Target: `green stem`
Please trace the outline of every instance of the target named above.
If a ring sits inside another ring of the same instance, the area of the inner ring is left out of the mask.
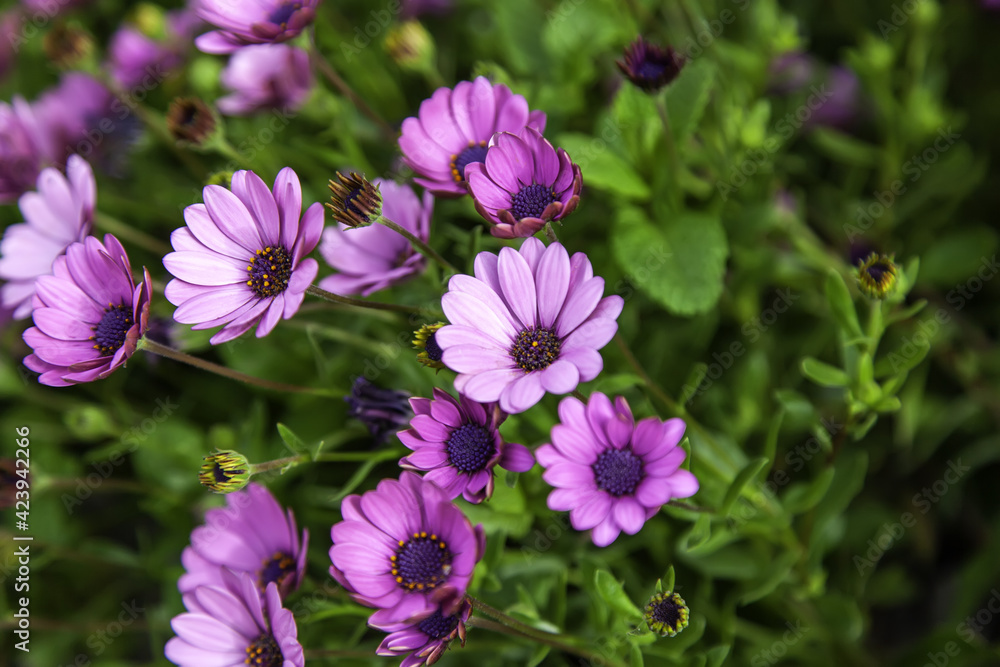
[[[466,596],[475,611],[488,618],[472,616],[468,619],[467,623],[472,626],[521,637],[556,648],[565,652],[582,657],[598,665],[610,664],[616,667],[622,667],[620,662],[596,653],[574,643],[581,640],[571,636],[540,631],[509,616],[473,597]]]
[[[552,226],[551,222],[546,222],[544,229],[545,234],[547,238],[550,243],[554,243],[558,242],[558,238],[554,229]]]
[[[657,109],[664,127],[664,131],[669,173],[668,194],[675,210],[680,210],[682,200],[680,189],[680,164],[669,117],[665,102],[661,96],[657,101]]]
[[[581,392],[577,389],[574,389],[570,394],[575,397],[585,404],[588,402],[588,397]]]
[[[322,396],[335,396],[331,391],[276,382],[254,377],[214,363],[198,358],[143,337],[138,341],[137,348],[217,374],[224,377],[267,389],[276,391],[311,394]]]
[[[336,452],[322,453],[315,457],[306,454],[273,460],[251,465],[251,474],[255,475],[261,473],[283,468],[290,465],[295,466],[312,462],[342,462],[373,461],[377,462],[399,458],[405,455],[405,452],[396,450],[389,450],[377,453],[369,452]]]
[[[174,250],[171,246],[119,220],[101,212],[95,211],[95,221],[96,227],[117,237],[162,257]]]
[[[445,268],[453,273],[460,273],[457,269],[426,243],[420,239],[411,232],[389,219],[379,215],[378,223],[396,232],[406,238],[418,252],[432,259]]]
[[[315,42],[314,34],[310,30],[310,57],[316,67],[340,93],[346,97],[366,116],[379,127],[388,139],[395,143],[398,133],[368,105],[349,85],[336,71],[333,67],[320,52]]]
[[[669,411],[679,416],[685,416],[687,413],[686,409],[671,398],[659,385],[655,383],[642,366],[632,352],[623,338],[620,333],[615,333],[615,340],[626,360],[647,387],[661,402]]]
[[[342,296],[328,292],[314,285],[310,285],[306,290],[307,293],[333,303],[371,309],[391,311],[410,314],[427,315],[443,315],[439,311],[427,310],[416,307],[394,304],[368,301]]]

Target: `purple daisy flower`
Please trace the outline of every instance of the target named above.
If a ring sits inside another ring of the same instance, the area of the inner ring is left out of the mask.
[[[31,314],[35,283],[38,277],[51,274],[53,262],[73,243],[83,241],[91,233],[96,196],[96,186],[93,173],[88,163],[78,156],[72,155],[67,166],[67,178],[54,168],[45,168],[38,177],[37,192],[29,192],[22,195],[18,204],[26,222],[7,227],[0,245],[0,279],[7,281],[0,289],[0,305],[6,309],[13,309],[14,318],[23,319]]]
[[[615,63],[621,71],[634,85],[647,92],[653,93],[670,83],[678,76],[687,59],[670,47],[664,48],[648,42],[640,35],[624,50],[624,59]]]
[[[279,172],[272,192],[257,175],[249,171],[238,171],[232,176],[231,191],[217,185],[206,186],[203,191],[205,203],[188,206],[185,211],[187,226],[173,231],[171,242],[175,250],[164,257],[163,264],[176,278],[167,285],[164,296],[177,307],[173,318],[181,323],[192,324],[194,330],[226,325],[209,340],[214,345],[234,339],[257,324],[257,338],[267,335],[281,318],[287,319],[293,316],[303,301],[306,288],[314,281],[318,271],[318,262],[303,258],[316,247],[322,232],[324,215],[321,203],[313,203],[301,217],[302,199],[300,182],[294,171],[287,167]]]
[[[164,76],[182,64],[183,58],[178,49],[170,44],[154,40],[133,25],[123,25],[112,36],[108,49],[107,70],[111,76],[122,88],[129,89],[142,85],[143,81],[159,83]]]
[[[363,376],[357,376],[354,381],[350,393],[344,397],[349,407],[349,415],[361,421],[369,430],[376,446],[380,446],[412,417],[412,412],[408,404],[410,394],[377,386]]]
[[[53,162],[51,143],[43,125],[39,119],[35,109],[22,98],[14,97],[12,103],[0,102],[0,204],[11,203],[34,185],[42,167]]]
[[[196,11],[201,19],[220,29],[200,36],[195,41],[196,46],[203,52],[214,54],[229,54],[246,45],[284,42],[295,37],[315,19],[316,9],[320,0],[252,0],[248,2],[233,2],[229,0],[197,0]]]
[[[552,428],[552,444],[544,444],[536,453],[539,462],[546,470],[542,478],[556,489],[548,497],[548,507],[555,511],[570,511],[571,523],[576,530],[593,529],[591,537],[595,545],[602,547],[610,544],[623,532],[633,535],[671,499],[689,497],[699,489],[698,481],[691,472],[680,468],[686,455],[679,445],[686,425],[681,419],[671,419],[665,422],[649,417],[636,424],[625,398],[617,397],[614,404],[605,394],[593,393],[586,405],[574,397],[563,399],[559,406],[560,423]]]
[[[418,174],[414,181],[438,196],[457,197],[466,194],[466,165],[484,161],[488,143],[495,133],[503,131],[517,133],[528,125],[543,133],[546,121],[544,111],[529,111],[527,101],[502,84],[493,85],[483,76],[472,82],[464,81],[457,84],[454,89],[441,87],[428,99],[421,103],[418,117],[410,117],[403,121],[399,143],[405,163]]]
[[[293,613],[283,607],[277,586],[269,583],[262,598],[250,576],[245,574],[238,578],[230,573],[225,584],[219,587],[200,587],[183,597],[188,612],[176,616],[170,623],[177,636],[168,641],[165,648],[166,659],[182,667],[304,667],[305,661],[303,650],[297,638],[297,629]]]
[[[144,267],[144,280],[136,286],[125,250],[114,236],[106,234],[103,245],[96,237],[88,237],[81,243],[73,243],[52,265],[53,275],[39,277],[35,285],[33,319],[35,325],[24,332],[23,339],[34,351],[23,360],[28,368],[41,374],[39,382],[51,386],[63,386],[105,378],[129,359],[148,326],[151,277]]]
[[[420,274],[426,267],[426,257],[415,251],[408,239],[380,224],[350,229],[342,223],[325,229],[320,251],[324,259],[340,273],[323,278],[319,285],[322,289],[341,295],[369,295]],[[388,180],[374,179],[373,184],[379,188],[382,198],[382,215],[409,231],[424,242],[428,241],[434,204],[434,197],[427,191],[420,200],[410,187]]]
[[[393,623],[418,621],[431,615],[444,603],[444,615],[455,614],[471,578],[476,563],[482,558],[485,548],[485,536],[481,525],[475,528],[439,487],[411,472],[403,471],[399,480],[383,479],[374,491],[346,497],[342,504],[343,521],[332,527],[331,574],[360,604],[379,609],[370,617],[369,625],[383,627]]]
[[[492,404],[481,404],[462,396],[458,401],[442,390],[434,388],[434,399],[412,398],[410,404],[415,414],[410,423],[411,428],[398,433],[399,440],[414,452],[399,461],[400,466],[409,470],[428,471],[424,478],[439,485],[450,499],[462,495],[469,503],[479,503],[492,496],[494,487],[493,468],[498,464],[505,469],[517,472],[527,472],[534,464],[534,459],[528,449],[521,444],[504,442],[498,430],[499,425],[507,417]]]
[[[492,139],[484,162],[471,163],[466,169],[469,192],[474,199],[477,211],[492,224],[490,231],[496,237],[509,239],[532,236],[550,221],[564,217],[576,209],[582,185],[582,176],[579,166],[572,163],[566,151],[561,148],[557,150],[534,128],[526,127],[517,135],[505,132],[498,133]]]
[[[451,324],[436,331],[436,341],[443,351],[443,363],[460,374],[455,381],[457,391],[480,403],[498,401],[504,413],[521,413],[536,404],[546,392],[563,394],[596,377],[604,366],[598,350],[606,345],[617,331],[617,319],[625,303],[619,295],[604,296],[604,278],[594,277],[591,263],[583,253],[575,253],[571,260],[562,244],[553,243],[546,248],[537,238],[527,238],[518,251],[504,247],[498,256],[484,251],[477,256],[474,267],[475,277],[457,274],[449,281],[449,291],[442,297],[442,307]]]
[[[379,655],[395,657],[406,656],[399,667],[415,667],[434,664],[457,636],[461,643],[464,648],[466,635],[465,624],[471,614],[472,606],[466,599],[454,599],[454,595],[428,616],[419,621],[384,624],[377,628],[390,633],[375,652]],[[444,609],[454,609],[457,605],[457,610],[449,613]]]
[[[310,95],[314,82],[307,51],[284,44],[262,44],[243,48],[234,53],[220,76],[220,82],[234,93],[217,100],[217,107],[224,114],[237,116],[251,114],[260,110],[278,109],[296,111],[303,105]]]
[[[297,589],[303,580],[308,542],[308,529],[303,529],[300,539],[295,519],[290,509],[286,513],[266,488],[253,482],[243,490],[226,495],[226,507],[209,510],[206,514],[205,525],[197,527],[191,534],[191,545],[183,550],[182,560],[187,572],[179,579],[178,588],[184,594],[200,586],[218,586],[222,584],[223,567],[238,573],[245,572],[251,575],[261,594],[270,583],[276,583],[283,598]]]

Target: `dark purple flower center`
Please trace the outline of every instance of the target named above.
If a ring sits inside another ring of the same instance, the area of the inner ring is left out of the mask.
[[[263,561],[263,566],[258,573],[258,585],[261,590],[265,590],[268,584],[274,582],[280,587],[286,578],[295,572],[296,564],[293,558],[285,552],[276,552],[272,557],[268,558]]]
[[[629,449],[618,450],[612,448],[602,452],[592,466],[598,488],[616,497],[632,494],[644,476],[642,460]]]
[[[887,272],[887,270],[885,266],[878,264],[873,264],[868,266],[866,270],[869,276],[877,283],[881,281],[883,277]]]
[[[279,646],[273,637],[267,634],[262,634],[252,643],[246,648],[247,657],[243,662],[250,667],[281,667],[284,661],[284,658]]]
[[[398,549],[391,559],[391,571],[397,583],[406,590],[411,591],[416,590],[420,591],[432,589],[447,580],[452,568],[451,564],[453,557],[445,542],[436,535],[421,532],[414,533],[412,538],[406,541],[400,540]]]
[[[354,202],[363,194],[363,188],[353,188],[344,200],[344,208],[362,217],[367,217],[367,214],[360,209]]]
[[[450,167],[454,180],[459,183],[465,182],[465,169],[468,164],[479,162],[485,162],[487,150],[487,141],[481,141],[477,143],[470,142],[468,146],[459,153],[451,155]]]
[[[548,367],[558,358],[561,347],[561,341],[552,329],[532,327],[521,332],[517,337],[509,352],[516,364],[525,371],[541,370]]]
[[[298,1],[293,3],[283,3],[276,8],[270,15],[268,20],[272,23],[278,25],[282,28],[286,28],[289,20],[295,12],[302,8],[302,4]]]
[[[510,211],[517,220],[521,220],[525,218],[540,218],[546,207],[556,200],[555,194],[549,187],[539,184],[533,184],[524,187],[512,197],[512,203]]]
[[[671,627],[675,626],[681,618],[681,607],[674,601],[673,596],[668,596],[663,599],[652,604],[651,615],[656,622],[665,624]]]
[[[472,423],[466,423],[452,431],[446,445],[446,449],[451,464],[462,472],[471,474],[482,470],[495,453],[495,439],[491,431],[483,426]]]
[[[635,76],[641,79],[654,80],[663,75],[666,68],[664,62],[656,62],[645,58],[637,67]]]
[[[433,361],[440,362],[443,355],[443,351],[439,344],[436,341],[436,332],[433,332],[427,339],[425,343],[425,350],[428,358]]]
[[[444,617],[439,608],[430,616],[418,623],[417,629],[425,634],[432,639],[438,640],[443,639],[451,635],[458,626],[459,620],[458,615]]]
[[[255,294],[261,298],[273,297],[283,292],[287,287],[292,271],[292,259],[283,246],[270,246],[258,251],[247,267],[250,277],[247,284]]]
[[[123,304],[116,306],[109,304],[101,320],[96,327],[91,327],[95,334],[89,338],[96,343],[92,346],[104,356],[112,355],[125,343],[128,331],[134,323],[132,307]]]

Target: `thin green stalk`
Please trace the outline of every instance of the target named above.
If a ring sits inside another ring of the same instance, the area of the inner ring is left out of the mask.
[[[405,237],[418,252],[432,259],[445,268],[453,273],[460,273],[457,269],[426,243],[420,239],[411,232],[389,219],[379,215],[377,222]]]
[[[399,458],[405,455],[405,451],[393,450],[388,450],[380,452],[336,452],[322,453],[315,457],[306,454],[278,459],[250,465],[252,475],[292,466],[313,462],[360,462],[389,460]]]
[[[558,242],[558,238],[554,229],[552,226],[551,222],[546,222],[544,229],[545,234],[547,238],[550,243],[554,243]]]
[[[314,285],[310,285],[306,290],[307,293],[333,303],[371,309],[391,311],[410,314],[427,315],[442,315],[441,311],[427,310],[416,307],[394,304],[369,301],[342,296],[328,292]]]
[[[667,192],[674,209],[679,211],[682,201],[679,178],[680,178],[680,164],[668,112],[664,100],[661,95],[657,100],[656,106],[663,125],[668,163],[669,175]]]
[[[503,633],[524,638],[553,647],[565,652],[582,657],[596,664],[607,664],[617,667],[624,667],[621,662],[596,653],[573,642],[581,642],[579,638],[561,634],[549,633],[533,628],[471,596],[466,596],[476,612],[487,617],[471,616],[467,622],[471,626]]]
[[[97,228],[105,232],[110,233],[123,240],[149,251],[156,255],[163,256],[174,250],[170,245],[143,232],[119,220],[101,212],[95,211],[95,224]]]
[[[138,341],[137,348],[214,373],[221,376],[263,388],[275,391],[310,394],[322,396],[333,396],[338,395],[328,390],[298,386],[257,378],[185,353],[156,342],[148,338],[144,337]]]

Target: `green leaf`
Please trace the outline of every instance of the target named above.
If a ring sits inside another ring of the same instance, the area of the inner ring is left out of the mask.
[[[589,186],[621,195],[628,198],[644,201],[649,199],[651,195],[650,187],[628,162],[608,148],[603,142],[587,135],[571,133],[564,133],[557,137],[557,146],[565,149],[575,163],[579,165],[584,175],[584,182]]]
[[[747,605],[757,601],[769,595],[783,582],[787,579],[794,579],[793,568],[799,557],[798,553],[794,551],[785,551],[778,555],[764,573],[760,581],[748,588],[746,592],[741,596],[739,601],[740,605]]]
[[[800,514],[810,509],[820,502],[827,492],[834,477],[834,468],[825,468],[815,479],[808,483],[792,485],[784,495],[781,502],[789,514]]]
[[[675,586],[675,573],[673,565],[671,565],[668,570],[662,581],[663,581],[664,590],[669,591],[673,591]]]
[[[871,167],[877,164],[881,154],[878,147],[835,130],[823,127],[815,127],[810,133],[810,138],[820,151],[832,158],[843,163],[863,167]]]
[[[277,429],[281,438],[290,451],[295,454],[306,455],[312,458],[312,454],[304,442],[290,429],[282,423],[277,423]]]
[[[727,491],[720,509],[720,514],[727,517],[733,505],[740,495],[744,487],[754,479],[758,474],[768,463],[768,458],[760,457],[750,462],[740,471]]]
[[[722,645],[720,646],[715,646],[706,653],[706,667],[721,667],[724,663],[725,659],[728,655],[730,651],[730,646],[726,645]]]
[[[699,59],[685,66],[676,80],[669,86],[665,95],[666,105],[672,130],[676,141],[680,144],[684,140],[694,131],[703,114],[708,101],[715,72],[714,65],[707,59]]]
[[[726,261],[729,252],[727,240],[719,218],[707,213],[683,213],[658,226],[651,224],[641,210],[634,208],[624,208],[618,215],[612,237],[612,250],[618,263],[633,282],[642,290],[673,313],[680,315],[693,315],[706,312],[714,306],[723,292]]]
[[[642,614],[625,592],[622,584],[609,572],[605,570],[598,570],[595,574],[595,585],[597,593],[608,605],[614,611],[636,623],[642,618]]]
[[[847,375],[843,370],[810,357],[805,357],[801,363],[801,368],[804,376],[821,386],[828,387],[845,387],[849,383],[849,379]]]
[[[642,652],[640,646],[632,643],[630,650],[630,661],[629,663],[630,667],[644,667],[644,662]]]
[[[851,296],[847,286],[839,272],[831,268],[828,273],[825,289],[827,298],[839,326],[849,337],[860,338],[864,336],[862,332]]]

